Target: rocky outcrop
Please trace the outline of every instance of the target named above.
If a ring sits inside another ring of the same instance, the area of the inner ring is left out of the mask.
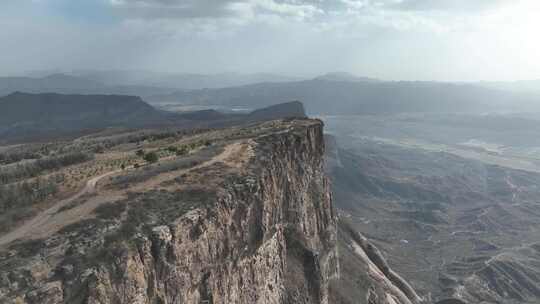
[[[389,267],[382,253],[366,238],[356,231],[344,220],[340,220],[338,232],[339,246],[340,255],[339,260],[341,271],[339,279],[335,280],[331,286],[331,293],[332,303],[339,304],[410,304],[425,303],[423,298],[418,295],[409,283]]]
[[[241,140],[250,157],[243,163],[225,164],[220,162],[182,177],[182,187],[188,187],[191,180],[198,181],[200,188],[212,193],[210,203],[197,203],[201,196],[181,196],[196,208],[165,222],[172,211],[162,211],[161,218],[141,212],[137,218],[145,218],[133,237],[112,241],[110,236],[115,233],[130,231],[125,219],[122,225],[91,219],[80,223],[77,227],[52,236],[23,256],[21,247],[12,247],[0,256],[0,303],[11,303],[225,303],[329,303],[329,282],[338,273],[336,217],[333,210],[329,185],[323,170],[324,141],[321,122],[313,120],[293,120],[267,123],[266,131],[259,131],[260,126],[242,130],[243,134],[251,134]],[[135,202],[127,202],[128,210],[133,210]]]

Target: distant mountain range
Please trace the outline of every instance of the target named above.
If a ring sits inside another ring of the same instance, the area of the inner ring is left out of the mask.
[[[181,73],[166,73],[138,70],[77,70],[68,72],[48,71],[37,71],[26,74],[32,78],[43,78],[52,75],[64,75],[74,77],[96,83],[103,84],[114,87],[135,86],[183,89],[188,90],[208,88],[218,88],[251,84],[263,82],[283,82],[300,80],[301,78],[269,73],[257,73],[249,74],[231,73],[209,74]]]
[[[0,97],[15,92],[77,94],[106,94],[135,95],[143,97],[162,94],[169,94],[179,90],[189,90],[209,88],[219,88],[244,85],[263,82],[277,82],[296,81],[296,78],[271,74],[235,74],[231,73],[210,75],[194,74],[167,74],[138,71],[75,71],[68,74],[64,73],[47,74],[36,72],[27,77],[0,77]]]
[[[369,82],[373,83],[377,82],[381,82],[381,80],[373,78],[365,77],[361,77],[345,72],[330,72],[332,73],[327,73],[316,77],[313,79],[317,80],[328,81],[334,81],[355,82]]]
[[[501,89],[509,91],[520,92],[529,92],[540,93],[540,80],[519,80],[521,81],[498,82],[478,82],[477,85],[478,85],[490,88]]]
[[[93,80],[81,77],[72,76],[64,74],[53,74],[43,77],[0,77],[0,96],[7,95],[16,92],[41,93],[83,94],[104,94],[135,95],[143,97],[158,94],[172,93],[175,89],[148,86],[128,85],[109,85]]]
[[[469,84],[461,84],[430,82],[399,82],[379,81],[374,79],[352,78],[348,75],[334,74],[329,74],[310,80],[279,83],[262,83],[228,88],[179,91],[169,94],[151,96],[145,99],[152,103],[175,103],[189,105],[223,106],[257,108],[291,100],[299,100],[304,103],[308,112],[315,114],[387,114],[407,112],[468,112],[527,111],[540,109],[540,94],[507,91]]]
[[[151,85],[158,86],[173,87],[188,90],[210,88],[221,88],[235,86],[245,85],[264,82],[285,82],[298,80],[298,78],[284,76],[280,75],[263,73],[253,74],[242,74],[226,73],[224,74],[207,75],[199,74],[186,74],[166,75],[156,76],[158,77],[143,80],[141,83],[147,83]]]
[[[222,74],[210,75],[188,74],[168,74],[139,71],[75,71],[70,74],[54,74],[42,77],[0,77],[0,97],[14,92],[78,94],[108,94],[141,96],[147,102],[158,104],[174,104],[213,107],[239,107],[252,109],[295,100],[303,102],[309,112],[315,114],[383,114],[407,112],[512,112],[519,111],[523,112],[540,111],[540,89],[536,89],[539,81],[459,83],[396,81],[386,81],[339,72],[329,73],[307,80],[300,80],[284,76],[269,74]]]

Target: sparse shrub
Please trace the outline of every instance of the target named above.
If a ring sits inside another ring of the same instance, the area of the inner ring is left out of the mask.
[[[56,181],[58,177],[53,176],[46,179],[38,178],[32,181],[26,181],[21,183],[2,186],[0,186],[0,214],[2,214],[8,210],[15,210],[13,209],[28,207],[44,200],[51,195],[55,194],[58,190],[57,181]]]
[[[203,155],[189,156],[177,159],[173,161],[160,163],[160,166],[148,166],[143,170],[133,171],[123,175],[114,177],[112,181],[111,185],[118,186],[123,186],[134,183],[139,183],[148,180],[157,175],[165,172],[169,172],[181,169],[189,168],[199,164],[209,159],[212,154],[207,155]]]
[[[159,161],[159,157],[157,153],[155,152],[150,152],[146,154],[145,154],[143,159],[148,162],[150,163],[154,163],[158,161]]]
[[[39,253],[45,246],[45,241],[41,239],[37,239],[39,240],[30,240],[16,243],[10,246],[10,250],[15,250],[19,256],[25,258],[33,256]]]
[[[116,201],[118,202],[110,203],[106,203],[101,205],[97,207],[94,211],[98,218],[110,220],[111,219],[119,218],[121,215],[126,209],[126,202],[124,201]]]
[[[164,191],[149,191],[130,198],[129,208],[127,212],[127,217],[122,223],[119,229],[106,237],[106,246],[123,241],[130,241],[137,232],[143,231],[149,227],[159,224],[164,224],[168,223],[189,211],[195,208],[209,208],[215,201],[215,192],[199,189],[190,189],[186,190],[172,192]],[[119,212],[112,206],[106,206],[108,212]],[[126,207],[126,201],[113,204],[123,204],[124,211]]]
[[[188,154],[189,151],[187,147],[183,146],[179,148],[178,148],[176,152],[176,155],[179,156],[183,156],[187,154]]]
[[[0,153],[0,164],[8,164],[18,162],[25,159],[37,159],[41,158],[41,155],[37,153],[29,151],[26,151],[22,150],[24,151],[20,151],[5,153]]]
[[[98,229],[104,225],[103,221],[98,219],[93,218],[89,219],[85,219],[63,227],[57,232],[63,234],[67,234],[76,233],[89,236],[95,234],[97,229]]]
[[[39,175],[46,171],[57,170],[63,167],[91,160],[94,156],[84,153],[79,152],[77,153],[73,153],[57,156],[39,159],[30,163],[14,165],[14,166],[5,169],[0,172],[0,184],[6,184],[15,182],[24,179],[38,176]]]

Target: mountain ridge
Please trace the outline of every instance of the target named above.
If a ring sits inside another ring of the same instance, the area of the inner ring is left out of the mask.
[[[261,83],[243,86],[226,88],[183,91],[178,91],[172,94],[157,95],[146,98],[151,103],[174,103],[186,105],[203,105],[247,107],[251,108],[266,106],[293,99],[302,101],[308,112],[316,114],[389,114],[413,112],[465,112],[478,113],[504,111],[532,111],[539,108],[540,95],[510,92],[469,84],[426,82],[351,81],[318,79],[293,82],[277,83]]]
[[[286,117],[306,117],[303,105],[298,102],[289,102],[255,110],[249,113],[241,114],[222,113],[214,110],[208,110],[178,113],[164,111],[156,109],[139,97],[122,95],[69,95],[53,93],[36,94],[17,92],[0,98],[0,139],[5,140],[15,140],[22,141],[35,139],[41,137],[66,135],[113,127],[136,128],[174,127],[185,128],[220,127],[281,118]]]

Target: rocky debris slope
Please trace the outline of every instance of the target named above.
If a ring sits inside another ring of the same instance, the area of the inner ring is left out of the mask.
[[[415,291],[409,283],[389,267],[382,253],[373,244],[344,221],[340,220],[338,232],[339,256],[339,260],[341,272],[338,280],[333,281],[331,285],[331,303],[340,304],[408,304],[427,303]]]
[[[409,304],[423,303],[424,299],[419,296],[408,282],[390,268],[384,256],[377,247],[349,224],[347,218],[342,216],[339,221],[338,232],[339,263],[341,271],[339,278],[332,283],[331,288],[332,303],[339,304]],[[326,170],[330,172],[343,166],[336,140],[332,135],[325,135],[326,151],[325,155],[326,163]]]
[[[200,167],[162,183],[156,188],[134,193],[127,192],[127,198],[98,208],[94,216],[63,228],[46,239],[19,241],[0,251],[0,303],[7,303],[305,303],[329,303],[329,283],[338,274],[337,243],[337,226],[328,182],[323,169],[324,142],[321,121],[301,119],[285,121],[275,121],[240,129],[230,138],[223,141],[223,145],[239,145],[238,153],[204,168]]]

